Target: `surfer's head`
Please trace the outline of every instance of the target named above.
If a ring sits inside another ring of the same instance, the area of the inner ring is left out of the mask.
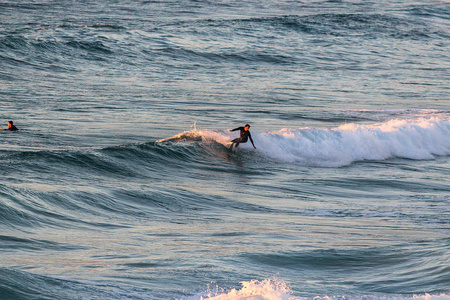
[[[244,128],[246,131],[249,130],[250,126],[251,125],[247,124],[244,126]]]
[[[13,125],[13,121],[8,121],[8,126],[11,128]]]

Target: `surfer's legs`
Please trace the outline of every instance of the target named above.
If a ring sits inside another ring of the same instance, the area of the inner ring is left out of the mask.
[[[240,142],[241,142],[241,138],[238,138],[234,139],[230,142],[234,143],[235,147],[233,148],[237,148]]]
[[[230,142],[234,143],[234,149],[236,149],[242,141],[241,138],[238,138],[234,139]]]
[[[235,149],[239,143],[240,138],[235,138],[237,139],[233,139],[231,142],[233,143],[230,148],[232,149]],[[234,145],[234,148],[233,147]]]

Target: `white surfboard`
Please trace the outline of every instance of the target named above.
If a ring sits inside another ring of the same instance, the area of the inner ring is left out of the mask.
[[[233,152],[236,152],[236,144],[232,142],[228,142],[226,145],[227,148]]]

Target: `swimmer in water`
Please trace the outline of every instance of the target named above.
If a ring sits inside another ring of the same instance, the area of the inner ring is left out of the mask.
[[[13,131],[17,131],[18,129],[13,123],[13,121],[9,121],[8,124],[8,129],[6,129],[0,128],[0,130]]]

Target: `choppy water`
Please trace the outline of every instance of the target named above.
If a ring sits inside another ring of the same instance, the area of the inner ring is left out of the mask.
[[[13,119],[20,131],[0,133],[0,299],[274,299],[403,299],[438,300],[450,298],[450,3],[427,1],[168,1],[0,1],[0,127]],[[257,151],[245,143],[233,154],[224,145],[238,134],[227,130],[249,123]]]

